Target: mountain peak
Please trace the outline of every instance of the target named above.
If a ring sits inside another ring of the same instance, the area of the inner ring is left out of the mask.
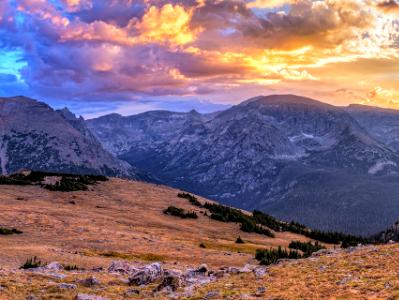
[[[254,103],[262,105],[268,105],[289,104],[295,104],[308,105],[333,108],[334,106],[315,100],[311,98],[289,94],[282,94],[280,95],[258,96],[249,99],[238,105],[243,106]]]
[[[74,114],[66,107],[60,110],[57,111],[66,119],[69,120],[75,120],[77,119],[75,114]]]

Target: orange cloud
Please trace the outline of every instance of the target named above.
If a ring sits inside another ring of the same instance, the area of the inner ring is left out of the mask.
[[[293,0],[254,0],[250,2],[246,5],[250,8],[273,8],[282,6],[286,4],[289,4],[295,1]]]
[[[91,8],[92,6],[92,0],[62,0],[62,1],[67,9],[67,11],[72,12],[80,10],[84,8],[85,9]]]
[[[185,45],[194,41],[201,29],[190,29],[190,21],[192,16],[192,12],[179,5],[167,4],[160,8],[153,6],[152,5],[140,20],[132,19],[126,27],[121,28],[116,25],[107,23],[103,21],[95,21],[89,24],[85,23],[80,23],[70,26],[61,36],[61,41],[81,40],[92,41],[97,41],[132,46],[139,44],[155,43],[174,46]]]
[[[190,23],[192,16],[192,11],[184,9],[185,8],[179,5],[174,6],[170,4],[167,4],[160,8],[152,6],[143,17],[140,23],[133,25],[135,29],[140,32],[140,42],[150,42],[169,43],[177,45],[183,45],[194,41],[201,29],[192,30],[190,27]]]

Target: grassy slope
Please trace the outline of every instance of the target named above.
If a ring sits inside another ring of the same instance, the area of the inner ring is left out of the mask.
[[[280,245],[287,246],[291,240],[310,240],[291,233],[276,233],[276,238],[239,231],[239,224],[218,222],[202,215],[199,208],[191,205],[188,200],[177,197],[178,190],[139,182],[113,179],[91,187],[89,191],[69,192],[52,192],[36,186],[1,186],[0,201],[0,226],[14,227],[23,231],[23,235],[0,236],[0,247],[2,254],[0,258],[0,265],[4,270],[0,283],[8,287],[1,291],[3,299],[17,295],[22,299],[31,291],[44,295],[48,293],[48,279],[38,278],[19,271],[12,275],[9,270],[20,267],[27,258],[37,256],[45,262],[55,261],[88,269],[101,266],[106,268],[114,259],[125,259],[139,263],[153,261],[163,261],[167,267],[183,269],[205,263],[214,268],[225,266],[242,266],[247,262],[257,263],[252,259],[256,248],[267,248]],[[192,220],[163,215],[163,210],[170,205],[196,211],[200,219]],[[235,240],[239,235],[245,240],[246,244],[236,244]],[[13,284],[10,279],[15,279],[22,284]],[[199,243],[204,243],[206,248],[199,247]],[[114,292],[104,292],[108,297]],[[43,291],[39,293],[39,286],[43,286]],[[128,288],[125,284],[121,290]],[[199,198],[203,203],[206,199]]]
[[[284,262],[270,267],[268,273],[265,277],[257,279],[253,274],[246,274],[224,278],[221,280],[199,289],[193,299],[200,299],[210,291],[220,291],[221,299],[228,296],[232,299],[241,299],[245,296],[252,297],[257,294],[259,287],[266,287],[265,299],[399,299],[399,280],[397,272],[399,265],[399,244],[375,247],[371,246],[360,247],[353,251],[339,250],[335,253],[301,260]]]

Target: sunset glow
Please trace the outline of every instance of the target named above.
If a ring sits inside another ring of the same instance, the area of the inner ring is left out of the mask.
[[[399,3],[395,0],[257,0],[225,1],[189,0],[181,1],[137,0],[115,0],[109,1],[81,0],[7,0],[0,2],[0,96],[23,94],[53,103],[69,101],[77,111],[87,115],[96,115],[96,110],[90,111],[89,107],[104,111],[127,113],[154,108],[187,109],[197,103],[205,103],[204,110],[218,109],[213,104],[235,104],[252,96],[285,93],[304,95],[337,105],[359,103],[399,109]]]

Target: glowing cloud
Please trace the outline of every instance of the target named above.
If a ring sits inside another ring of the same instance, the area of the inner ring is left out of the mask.
[[[295,93],[342,105],[354,102],[399,108],[399,25],[397,0],[217,0],[167,0],[114,0],[110,1],[90,0],[21,0],[17,1],[0,1],[0,53],[4,54],[0,63],[1,77],[8,82],[7,93],[12,91],[12,78],[17,78],[26,83],[31,94],[43,98],[60,98],[80,100],[135,100],[148,97],[157,98],[173,97],[182,101],[193,98],[235,103],[248,97],[271,93]],[[18,62],[9,54],[19,50],[19,60],[24,62],[10,72],[5,72]],[[14,93],[18,94],[19,85],[15,85]]]

